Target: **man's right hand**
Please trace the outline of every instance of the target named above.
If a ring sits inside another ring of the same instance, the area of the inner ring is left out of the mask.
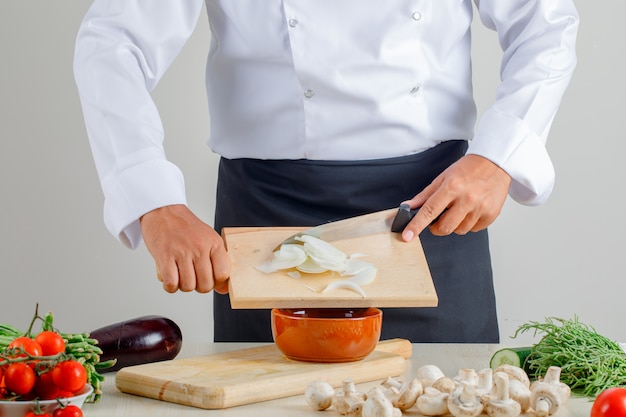
[[[173,293],[179,290],[187,292],[194,291],[205,293],[213,290],[223,294],[228,292],[228,281],[231,266],[224,242],[220,235],[211,227],[199,219],[185,205],[173,205],[159,208],[145,214],[140,221],[144,241],[156,264],[158,278],[162,281],[164,289],[168,292]]]

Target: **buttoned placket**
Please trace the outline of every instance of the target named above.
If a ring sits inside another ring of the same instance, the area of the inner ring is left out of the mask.
[[[319,18],[324,15],[313,7],[285,0],[283,4],[284,22],[288,38],[295,76],[299,83],[302,113],[301,137],[299,141],[304,157],[317,155],[322,141],[337,137],[342,140],[344,133],[358,130],[358,123],[351,122],[356,108],[341,107],[342,95],[336,95],[344,89],[366,105],[383,99],[378,105],[383,113],[376,113],[371,121],[378,120],[383,124],[394,120],[414,126],[428,126],[427,114],[423,110],[423,81],[427,75],[424,71],[424,59],[420,38],[428,7],[423,0],[406,0],[392,11],[386,10],[389,20],[382,20],[372,34],[365,34],[373,43],[356,40],[354,52],[347,49],[346,68],[341,60],[337,62],[337,71],[333,70],[334,64],[325,53],[323,39],[331,48],[335,40],[341,48],[348,45],[360,28],[358,23],[349,22],[344,34],[342,26],[337,26],[337,20],[326,26]],[[352,79],[354,58],[361,59],[360,54],[366,59],[361,63],[366,70],[373,63],[374,78]],[[389,60],[389,74],[395,75],[386,76],[384,68],[385,60]],[[406,59],[399,58],[398,52],[406,54]],[[398,96],[403,90],[406,95],[404,99]],[[365,15],[361,18],[370,20],[374,17]],[[399,40],[402,46],[395,45],[394,40]],[[337,14],[345,12],[346,4],[343,10],[337,10]],[[374,61],[380,53],[381,62]],[[329,70],[329,74],[318,72]],[[390,90],[384,92],[386,84]],[[407,102],[404,107],[399,102]],[[336,136],[339,131],[342,136]]]
[[[299,30],[300,23],[296,17],[288,18],[287,22],[289,29],[288,33],[292,48],[292,58],[294,55],[294,51],[299,53],[300,49],[296,43],[300,34],[293,33]],[[312,98],[315,94],[312,89],[304,89],[303,94],[305,98]],[[294,66],[298,65],[297,64],[294,58]]]
[[[300,16],[291,11],[288,2],[283,2],[286,19],[288,35],[295,74],[300,84],[302,100],[303,116],[302,142],[304,147],[304,153],[307,158],[310,154],[309,146],[311,145],[310,139],[313,134],[314,124],[312,120],[311,114],[315,112],[314,103],[315,92],[314,87],[309,79],[305,76],[306,72],[302,70],[307,66],[305,54],[306,50],[306,28],[302,27],[302,21],[306,21],[306,16]]]
[[[422,7],[424,6],[420,0],[416,6],[411,13],[411,18],[413,22],[413,26],[416,33],[418,33],[422,30],[423,22],[423,12]],[[410,90],[409,93],[411,96],[416,97],[422,93],[422,89],[418,79],[417,82]]]

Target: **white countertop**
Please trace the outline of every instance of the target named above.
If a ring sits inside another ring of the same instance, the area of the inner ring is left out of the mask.
[[[220,410],[208,410],[151,399],[122,393],[115,388],[115,373],[106,373],[102,397],[99,402],[86,404],[83,409],[85,417],[174,417],[201,416],[258,417],[268,416],[277,417],[304,417],[308,416],[323,417],[340,416],[333,411],[320,412],[310,409],[301,395]],[[415,369],[421,365],[432,364],[439,366],[447,376],[454,376],[460,368],[473,368],[477,370],[487,367],[491,354],[502,346],[496,345],[466,344],[414,344],[412,357],[407,365],[406,377],[414,374]],[[190,357],[252,347],[261,344],[231,343],[184,346],[178,357]],[[588,417],[592,403],[587,398],[570,398],[554,417]],[[381,381],[372,382],[358,385],[361,391],[366,391]],[[421,416],[415,408],[402,413],[406,416]]]

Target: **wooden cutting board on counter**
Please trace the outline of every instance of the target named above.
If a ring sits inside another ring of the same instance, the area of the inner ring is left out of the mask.
[[[409,243],[403,242],[398,233],[383,233],[330,242],[347,255],[358,254],[364,255],[361,259],[374,265],[378,269],[375,281],[362,287],[366,294],[365,298],[354,291],[346,289],[336,289],[325,293],[321,292],[330,282],[342,278],[335,272],[327,272],[320,274],[301,274],[301,278],[293,278],[281,270],[270,274],[258,271],[255,267],[272,258],[274,248],[286,238],[304,229],[284,227],[241,227],[237,228],[224,228],[222,232],[232,263],[229,291],[232,309],[253,308],[320,308],[405,307],[435,307],[439,302],[420,240],[416,239]]]
[[[285,358],[275,345],[270,345],[197,357],[177,359],[123,368],[116,373],[116,387],[122,392],[164,401],[206,409],[221,409],[302,394],[309,383],[318,379],[325,380],[335,387],[339,387],[344,379],[349,378],[358,383],[373,381],[403,375],[412,354],[412,344],[406,339],[393,339],[379,343],[375,351],[363,360],[344,363],[314,363],[294,361]]]

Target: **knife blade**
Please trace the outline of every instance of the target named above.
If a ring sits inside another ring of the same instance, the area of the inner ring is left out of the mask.
[[[399,207],[348,218],[323,224],[297,233],[289,237],[279,244],[274,250],[278,250],[282,244],[299,243],[297,238],[303,235],[309,235],[329,242],[380,233],[391,232],[401,232],[414,215],[417,210],[410,210],[408,206],[403,204]]]

